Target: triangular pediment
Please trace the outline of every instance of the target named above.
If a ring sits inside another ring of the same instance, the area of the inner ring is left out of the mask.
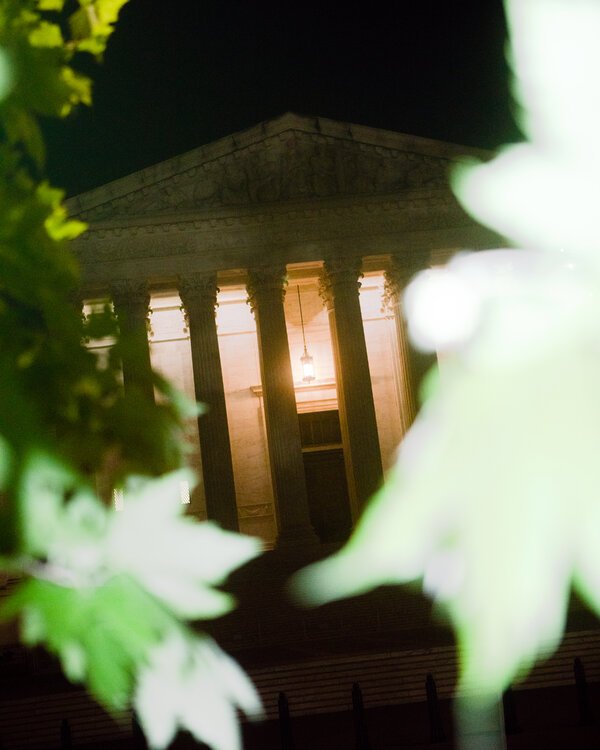
[[[483,154],[472,149],[422,138],[318,118],[303,117],[289,113],[276,119],[262,123],[246,131],[227,137],[73,198],[69,202],[70,211],[88,221],[108,221],[131,217],[169,215],[207,210],[329,198],[340,196],[368,196],[392,194],[415,188],[441,188],[447,186],[449,165],[467,153]]]

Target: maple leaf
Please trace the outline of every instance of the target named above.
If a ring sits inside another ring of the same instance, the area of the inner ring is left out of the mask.
[[[186,481],[189,487],[194,485],[193,473],[184,470],[151,480],[141,477],[130,479],[124,490],[123,510],[112,515],[106,543],[111,566],[136,578],[144,588],[160,599],[180,617],[188,619],[209,619],[225,614],[234,606],[234,598],[213,588],[225,580],[231,571],[259,554],[260,542],[255,538],[225,531],[212,522],[199,523],[185,514],[180,498],[180,484]]]
[[[179,631],[173,630],[150,654],[148,664],[143,667],[139,675],[134,701],[136,712],[144,727],[151,748],[163,748],[168,746],[181,726],[216,750],[239,750],[241,742],[236,713],[237,707],[251,717],[261,714],[262,708],[255,689],[243,671],[208,636],[199,636],[191,640]]]

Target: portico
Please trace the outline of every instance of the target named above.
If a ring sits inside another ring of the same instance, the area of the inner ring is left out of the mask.
[[[111,298],[120,321],[137,347],[147,346],[146,369],[151,365],[208,408],[190,428],[190,462],[202,479],[190,502],[190,512],[262,537],[267,545],[306,544],[343,537],[379,484],[402,436],[414,418],[418,367],[406,343],[399,302],[402,287],[416,270],[441,261],[457,249],[492,246],[498,240],[469,220],[458,207],[447,188],[447,171],[466,149],[441,143],[325,120],[288,114],[72,199],[69,209],[90,224],[90,229],[77,243],[87,299]],[[303,383],[300,363],[303,347],[299,302],[302,306],[305,337],[315,364],[315,381]],[[148,371],[131,370],[124,358],[124,381],[147,389]],[[331,487],[330,494],[315,501],[315,491],[324,484]]]

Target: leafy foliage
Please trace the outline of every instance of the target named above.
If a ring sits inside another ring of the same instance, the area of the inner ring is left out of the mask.
[[[165,747],[180,723],[219,750],[233,750],[240,743],[235,718],[236,706],[255,713],[260,706],[253,688],[243,673],[205,636],[192,631],[184,621],[218,616],[233,606],[231,598],[215,589],[233,569],[258,553],[257,542],[181,516],[179,484],[194,478],[177,470],[183,465],[183,421],[198,409],[156,375],[153,384],[161,396],[157,405],[140,390],[122,388],[120,354],[127,343],[109,306],[84,318],[80,306],[78,269],[67,243],[86,229],[83,223],[69,219],[61,202],[64,194],[43,180],[45,149],[37,117],[67,115],[75,106],[91,104],[91,81],[72,66],[83,52],[100,58],[125,0],[78,0],[78,8],[66,19],[63,0],[0,0],[0,567],[22,573],[25,578],[3,605],[2,618],[20,616],[24,642],[44,645],[58,657],[68,678],[86,684],[93,695],[110,710],[136,703],[153,748]],[[126,499],[124,511],[116,514],[98,497],[95,488],[98,475],[108,491],[123,485]],[[115,342],[106,361],[100,362],[81,342],[111,337]],[[197,687],[205,692],[210,681],[215,685],[204,710],[199,702],[192,714],[186,690]],[[168,701],[157,694],[156,685],[164,681],[173,691]],[[175,648],[177,661],[164,661]],[[156,715],[154,701],[161,698],[161,711]]]
[[[138,714],[145,727],[153,747],[164,747],[172,740],[179,725],[185,726],[193,735],[216,748],[234,748],[240,746],[240,733],[235,714],[236,707],[253,717],[262,710],[254,688],[235,662],[222,652],[209,637],[199,637],[190,642],[182,632],[173,631],[152,651],[148,665],[141,670],[134,702]]]
[[[600,63],[596,39],[600,30],[600,8],[596,2],[507,1],[517,90],[522,104],[521,123],[531,142],[507,148],[489,164],[463,166],[454,180],[458,197],[475,216],[532,250],[493,251],[456,257],[447,268],[425,272],[413,282],[406,295],[409,326],[417,343],[440,353],[439,380],[402,446],[396,468],[365,513],[350,543],[336,556],[301,573],[295,584],[303,599],[314,604],[365,591],[383,583],[402,583],[422,579],[424,588],[451,617],[461,652],[461,683],[488,702],[536,660],[541,652],[556,647],[562,635],[571,585],[600,613],[599,478],[596,450],[600,437],[600,404],[597,393],[600,365],[596,334],[600,317],[600,260],[596,221],[598,153],[593,151],[600,114],[595,79]],[[426,317],[433,303],[439,305],[434,316]]]
[[[256,539],[226,532],[209,523],[199,524],[184,516],[179,496],[180,481],[193,479],[188,471],[173,472],[159,479],[132,478],[126,488],[123,512],[110,511],[84,488],[78,489],[72,474],[45,454],[31,457],[27,471],[29,481],[24,494],[28,524],[21,564],[32,575],[7,602],[0,613],[5,618],[21,614],[24,640],[30,645],[43,644],[59,657],[65,674],[74,681],[85,681],[93,695],[110,710],[124,708],[133,701],[140,709],[141,718],[152,746],[165,747],[172,739],[179,721],[217,748],[237,748],[236,704],[253,715],[260,711],[259,699],[247,678],[206,636],[193,634],[182,625],[179,618],[204,619],[221,615],[234,606],[231,596],[213,589],[234,569],[258,554],[259,546]],[[211,711],[199,710],[210,686]],[[76,493],[66,505],[60,497],[69,486]],[[186,691],[197,686],[202,691],[190,694]],[[195,709],[184,709],[192,701]]]
[[[78,271],[66,243],[84,229],[83,223],[67,219],[61,192],[36,179],[43,164],[44,151],[36,114],[64,115],[76,104],[89,104],[90,81],[77,73],[68,63],[87,38],[98,53],[121,3],[82,3],[82,9],[102,19],[102,25],[89,28],[89,36],[55,44],[61,27],[42,18],[40,10],[59,10],[60,3],[3,1],[0,5],[0,48],[11,62],[12,89],[0,104],[0,126],[6,138],[0,147],[0,261],[3,267],[0,282],[0,366],[3,390],[11,395],[0,404],[0,430],[15,449],[13,474],[6,491],[13,494],[23,456],[19,447],[61,445],[61,455],[71,461],[84,476],[91,477],[110,462],[117,483],[129,472],[160,473],[178,467],[182,458],[182,442],[178,439],[182,413],[180,400],[173,399],[167,384],[157,379],[156,386],[168,396],[158,407],[145,401],[137,392],[122,393],[117,323],[108,309],[83,321],[77,306]],[[81,346],[82,338],[110,336],[117,340],[117,346],[105,367],[100,368],[94,355]],[[3,523],[0,549],[17,545],[15,521]],[[20,415],[28,414],[26,431]],[[14,511],[18,503],[10,502],[8,508]],[[136,431],[136,440],[131,439],[132,428]]]

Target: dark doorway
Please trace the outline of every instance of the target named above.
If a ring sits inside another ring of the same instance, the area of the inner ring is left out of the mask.
[[[351,529],[350,503],[346,478],[338,410],[326,411],[303,413],[299,415],[305,473],[311,522],[321,542],[345,541]]]

